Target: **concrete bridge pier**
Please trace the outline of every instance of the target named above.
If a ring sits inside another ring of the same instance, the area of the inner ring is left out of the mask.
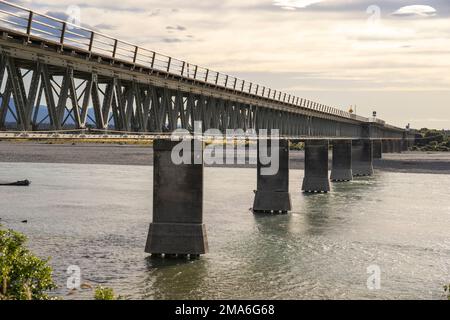
[[[330,179],[334,182],[341,181],[350,181],[353,179],[352,170],[352,140],[335,140],[332,142],[333,148],[333,157],[331,175]]]
[[[407,148],[407,150],[408,150],[414,146],[415,142],[415,137],[414,137],[411,135],[406,135],[405,140]]]
[[[383,139],[382,141],[381,139],[381,149],[382,153],[389,153],[389,148],[388,143],[387,141]]]
[[[393,141],[394,143],[394,152],[397,153],[401,153],[402,151],[402,140],[395,140]]]
[[[395,140],[390,140],[391,149],[391,153],[397,153],[397,145]]]
[[[401,140],[401,151],[404,152],[408,151],[408,141],[406,139],[402,139],[404,140]]]
[[[382,140],[374,140],[372,141],[373,145],[373,158],[376,159],[380,159],[382,158],[383,148]]]
[[[196,140],[182,142],[184,148],[180,151],[181,142],[166,140],[155,140],[154,145],[153,219],[149,229],[145,252],[158,256],[164,254],[167,258],[176,256],[185,257],[189,255],[193,258],[208,252],[208,246],[205,226],[203,222],[203,142]],[[176,153],[183,159],[183,163],[175,164],[171,156],[172,150],[177,147]]]
[[[273,140],[262,141],[258,139],[257,148],[257,189],[255,193],[253,208],[253,213],[279,213],[284,214],[291,210],[291,200],[289,192],[289,140],[283,139],[278,140],[278,146],[274,145]],[[261,160],[264,156],[269,156],[274,161],[278,161],[278,170],[275,172],[276,164]],[[272,152],[276,152],[273,157]],[[279,157],[274,157],[277,153]]]
[[[394,153],[395,151],[395,145],[393,140],[389,140],[387,141],[388,143],[389,153]]]
[[[306,192],[330,192],[330,182],[328,176],[328,147],[329,145],[328,140],[307,140],[305,144],[305,174],[302,187],[302,190]]]
[[[402,139],[400,140],[398,140],[398,151],[399,149],[398,153],[402,153],[404,150],[404,145],[403,147],[404,143],[404,140]]]
[[[390,145],[388,140],[382,140],[382,153],[390,153]]]
[[[371,139],[361,139],[359,140],[353,140],[352,145],[352,162],[353,176],[369,176],[373,175],[373,145]]]
[[[395,140],[390,140],[391,148],[391,153],[397,153],[397,144]]]

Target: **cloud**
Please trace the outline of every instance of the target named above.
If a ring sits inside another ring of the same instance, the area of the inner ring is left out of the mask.
[[[294,10],[300,8],[305,8],[313,4],[319,3],[325,1],[323,0],[274,0],[273,3],[274,6],[278,6],[286,10]]]
[[[434,8],[430,6],[426,5],[412,5],[410,6],[406,6],[402,7],[393,13],[392,14],[392,15],[397,16],[405,16],[409,17],[411,16],[428,17],[432,17],[436,15],[438,11]]]
[[[65,21],[69,20],[70,16],[65,12],[55,11],[47,11],[45,14],[52,17]]]
[[[182,42],[182,40],[177,38],[163,38],[162,41],[166,43],[177,43]]]
[[[111,24],[105,23],[100,23],[102,24],[95,25],[94,28],[98,30],[113,30],[117,27],[116,26]]]
[[[450,1],[446,0],[431,0],[423,1],[426,5],[413,5],[415,1],[407,0],[322,0],[273,0],[271,6],[268,6],[263,3],[258,6],[259,9],[264,10],[273,10],[274,6],[281,7],[288,10],[300,9],[305,12],[338,13],[347,16],[364,15],[368,7],[375,5],[380,8],[383,16],[394,18],[403,15],[407,15],[408,13],[401,12],[397,15],[393,15],[389,13],[396,12],[400,8],[407,7],[405,8],[413,7],[413,12],[409,15],[424,15],[433,14],[433,11],[428,8],[423,11],[424,7],[430,7],[439,12],[439,16],[450,16]],[[414,7],[419,7],[418,10]]]
[[[47,14],[46,15],[63,21],[67,21],[72,23],[74,22],[71,16],[69,16],[66,12],[58,11],[49,11],[45,13]],[[105,23],[97,25],[98,26],[93,26],[89,24],[81,22],[80,26],[84,28],[96,31],[99,31],[103,29],[107,29],[109,30],[114,29],[114,26]]]
[[[162,10],[157,9],[157,10],[152,11],[148,13],[149,18],[150,17],[154,17],[159,15],[161,11]]]
[[[178,25],[176,26],[167,26],[166,29],[169,30],[184,31],[187,29],[187,28],[183,26]]]

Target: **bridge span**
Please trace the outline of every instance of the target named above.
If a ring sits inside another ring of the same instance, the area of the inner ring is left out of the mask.
[[[253,130],[258,134],[263,130],[281,133],[277,139],[268,139],[267,144],[258,139],[257,186],[253,208],[255,213],[287,213],[291,208],[289,189],[289,141],[303,141],[305,145],[305,176],[302,187],[305,192],[330,192],[328,157],[330,145],[333,151],[331,181],[351,181],[354,176],[373,175],[372,158],[381,158],[383,152],[400,152],[407,149],[414,139],[413,132],[390,125],[380,119],[363,117],[329,106],[305,99],[183,61],[129,43],[4,1],[0,1],[0,129],[5,138],[42,138],[45,134],[64,138],[64,130],[95,128],[105,137],[111,131],[154,139],[154,186],[153,221],[150,227],[146,251],[153,254],[184,255],[196,256],[207,251],[206,231],[203,222],[203,167],[202,154],[191,153],[190,157],[200,159],[199,163],[174,165],[171,155],[178,142],[167,139],[167,134],[177,129],[193,132],[196,123],[200,122],[203,130],[216,129],[224,133],[227,129]],[[279,159],[279,169],[275,174],[267,175],[262,173],[267,165],[261,157],[269,151]],[[192,146],[204,147],[200,140],[192,139]],[[40,130],[53,131],[46,134]]]

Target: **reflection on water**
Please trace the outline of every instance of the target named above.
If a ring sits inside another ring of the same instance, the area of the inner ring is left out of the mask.
[[[254,215],[250,212],[256,180],[255,169],[205,168],[204,212],[211,252],[195,261],[152,259],[143,252],[151,216],[152,190],[152,167],[126,166],[3,163],[0,168],[0,177],[4,180],[31,179],[33,184],[27,188],[2,188],[0,223],[29,235],[31,249],[43,257],[51,256],[60,295],[66,295],[66,270],[69,265],[79,265],[82,271],[83,282],[110,286],[126,298],[151,299],[281,299],[418,298],[423,299],[442,298],[442,285],[450,280],[450,240],[447,235],[450,224],[450,202],[447,193],[450,187],[450,175],[378,173],[373,177],[358,179],[350,183],[332,184],[332,193],[309,195],[299,192],[304,171],[291,170],[291,191],[293,211],[287,215],[271,216]],[[367,290],[367,266],[378,265],[382,271],[381,290]],[[65,298],[91,298],[93,293],[88,289]],[[19,223],[27,218],[28,224]]]
[[[176,259],[167,259],[147,257],[146,259],[148,272],[146,276],[143,297],[147,299],[188,299],[192,296],[201,297],[201,289],[204,285],[204,281],[207,277],[207,270],[204,260],[194,260],[192,261]]]

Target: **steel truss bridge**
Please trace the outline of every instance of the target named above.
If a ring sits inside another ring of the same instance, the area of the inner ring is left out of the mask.
[[[112,132],[128,136],[156,139],[154,145],[153,221],[150,226],[146,248],[146,252],[153,254],[196,256],[207,252],[208,248],[203,220],[203,163],[175,165],[170,159],[177,142],[166,139],[173,130],[180,128],[195,131],[194,124],[201,121],[203,130],[217,129],[224,133],[229,129],[255,130],[261,135],[261,129],[279,129],[281,139],[268,140],[258,139],[257,186],[253,208],[254,213],[285,213],[291,210],[289,187],[289,140],[305,140],[305,169],[302,190],[306,192],[331,192],[328,165],[329,141],[333,146],[332,181],[351,181],[353,177],[373,175],[372,158],[381,158],[383,153],[405,151],[414,138],[414,132],[390,125],[379,119],[361,117],[333,107],[304,99],[145,49],[109,36],[44,15],[4,1],[0,1],[0,132],[0,138],[86,138],[86,127],[106,137]],[[265,164],[261,157],[270,145],[270,154],[280,160],[276,175],[263,175]],[[202,154],[191,153],[192,159],[202,159]],[[200,141],[194,139],[190,142],[197,146]]]
[[[368,136],[368,125],[371,138],[404,138],[405,130],[386,124],[383,120],[366,118],[230,76],[145,49],[97,32],[80,27],[0,0],[0,98],[0,128],[7,129],[6,118],[13,118],[16,130],[30,131],[45,130],[81,129],[91,126],[98,129],[128,132],[155,133],[169,132],[179,127],[192,130],[194,121],[202,121],[204,129],[215,128],[224,131],[228,129],[279,129],[282,135],[294,137],[347,137],[354,138]]]

